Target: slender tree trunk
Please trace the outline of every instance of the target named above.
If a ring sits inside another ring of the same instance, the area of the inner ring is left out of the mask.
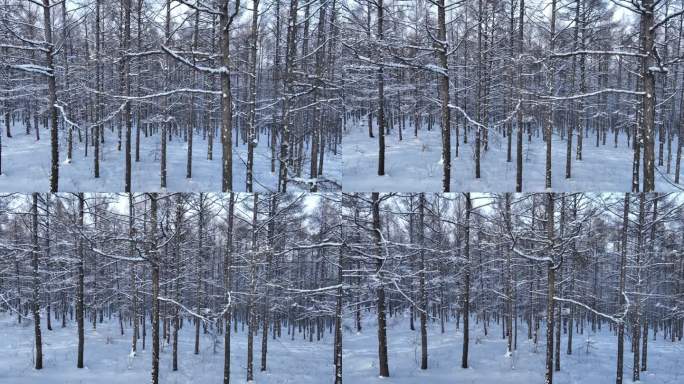
[[[524,23],[525,5],[524,0],[520,0],[520,5],[518,25],[518,59],[517,70],[518,92],[518,100],[520,106],[516,115],[517,134],[516,147],[516,192],[522,192],[523,178],[523,135],[524,131],[523,112],[523,69],[522,60],[524,36]]]
[[[418,230],[420,248],[419,267],[419,289],[420,311],[421,352],[421,369],[424,370],[428,368],[428,356],[427,333],[427,296],[425,286],[426,281],[425,274],[425,256],[424,225],[425,227],[424,216],[425,194],[421,192],[419,199],[419,232]]]
[[[547,264],[548,289],[547,294],[547,316],[546,339],[546,363],[545,384],[553,384],[553,377],[554,329],[555,323],[554,318],[555,306],[554,302],[555,288],[555,267],[550,260]],[[548,240],[550,244],[549,251],[553,252],[554,235],[554,193],[547,193],[547,226]]]
[[[58,120],[56,104],[57,100],[56,79],[56,74],[54,68],[53,58],[54,48],[52,34],[51,16],[50,7],[51,7],[50,0],[42,0],[43,8],[43,21],[44,35],[46,46],[46,67],[49,73],[47,77],[48,93],[48,118],[50,122],[51,144],[51,162],[50,185],[50,192],[58,192],[59,168],[59,153]],[[36,125],[36,131],[40,130]]]
[[[655,190],[655,159],[654,140],[655,118],[655,108],[656,104],[655,97],[655,76],[652,69],[655,64],[654,55],[655,32],[652,28],[654,25],[654,0],[641,0],[640,38],[641,50],[645,55],[641,60],[641,77],[643,85],[642,108],[642,116],[643,169],[642,192],[651,192]]]
[[[79,255],[78,268],[78,277],[77,292],[76,311],[78,334],[78,349],[77,368],[83,368],[84,348],[84,267],[85,261],[84,246],[82,237],[79,233],[78,238],[78,251]],[[83,192],[78,194],[79,206],[78,210],[79,220],[79,227],[81,233],[84,229],[84,207],[85,201]]]
[[[158,384],[160,351],[159,328],[160,311],[159,304],[159,280],[160,262],[159,253],[157,247],[157,214],[158,208],[157,197],[157,192],[148,194],[151,203],[150,214],[150,253],[152,274],[152,345],[153,349],[152,356],[152,367],[151,372],[152,380],[152,384]]]
[[[124,29],[122,46],[121,65],[121,71],[123,78],[124,95],[129,97],[131,92],[130,77],[130,60],[128,56],[130,46],[131,24],[130,26],[131,0],[122,0],[122,6],[124,13]],[[132,127],[131,114],[131,108],[130,101],[126,100],[123,112],[123,117],[126,128],[125,135],[125,179],[124,188],[125,192],[131,192],[131,136]]]
[[[42,339],[41,337],[40,318],[40,288],[39,263],[39,253],[40,251],[38,241],[38,193],[34,192],[32,195],[32,256],[33,282],[33,288],[32,307],[34,323],[35,351],[35,369],[39,370],[43,368]]]
[[[230,349],[231,327],[232,305],[232,297],[231,293],[232,281],[232,256],[233,222],[235,197],[232,191],[229,196],[228,223],[226,245],[226,249],[224,255],[224,276],[223,285],[224,295],[224,311],[223,315],[224,327],[224,369],[223,384],[230,384]]]
[[[466,205],[465,212],[465,218],[464,235],[465,242],[464,255],[465,261],[464,270],[463,305],[463,342],[461,367],[465,369],[469,367],[468,363],[469,345],[469,327],[470,305],[470,223],[470,219],[472,208],[470,193],[465,193],[465,201]]]
[[[259,0],[252,0],[252,17],[250,39],[249,68],[248,67],[249,76],[248,103],[249,101],[248,142],[247,167],[246,184],[246,192],[253,192],[253,176],[254,154],[254,149],[256,145],[256,105],[257,63],[258,22],[258,14]]]
[[[385,175],[385,115],[384,106],[385,102],[384,91],[383,46],[382,48],[384,31],[383,27],[384,19],[384,7],[383,0],[377,0],[377,40],[380,45],[377,50],[378,60],[379,64],[377,70],[378,94],[378,143],[379,147],[378,170],[378,175],[381,176]],[[444,161],[449,161],[448,159]]]
[[[448,62],[447,51],[448,47],[446,31],[445,0],[438,0],[437,5],[438,21],[437,19],[438,27],[437,37],[438,41],[436,49],[440,67],[443,72],[440,77],[440,86],[439,90],[441,107],[442,154],[443,169],[442,188],[443,192],[450,192],[451,160],[451,150],[450,146],[451,122],[449,104],[449,87]]]
[[[390,377],[388,362],[386,326],[385,299],[385,292],[382,280],[382,268],[385,259],[383,256],[383,244],[381,228],[380,212],[379,208],[380,204],[379,193],[375,192],[371,193],[372,205],[372,214],[373,236],[375,244],[377,258],[376,269],[379,279],[378,287],[376,288],[377,308],[378,336],[379,377]]]

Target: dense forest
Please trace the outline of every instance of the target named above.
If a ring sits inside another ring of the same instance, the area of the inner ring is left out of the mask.
[[[347,25],[342,25],[342,54],[351,56],[346,67],[351,85],[345,94],[345,106],[349,112],[345,150],[345,191],[377,191],[384,175],[394,176],[386,191],[397,191],[396,186],[425,178],[435,179],[425,191],[469,191],[473,181],[484,179],[493,186],[509,180],[505,191],[557,191],[573,180],[584,183],[572,191],[661,191],[671,187],[681,190],[682,107],[681,51],[683,10],[680,1],[627,0],[459,1],[428,0],[398,1],[351,1]],[[611,188],[596,188],[596,174],[576,173],[586,167],[595,171],[611,157],[618,157],[611,171],[620,173]],[[404,168],[427,160],[431,163],[409,173]],[[511,169],[504,176],[491,168]]]
[[[49,146],[40,146],[47,168],[39,177],[49,177],[49,191],[74,190],[73,181],[60,177],[60,168],[68,168],[74,162],[86,164],[79,169],[78,178],[120,178],[110,191],[136,191],[136,163],[150,161],[157,165],[138,177],[151,180],[156,173],[158,182],[150,185],[162,190],[178,182],[167,177],[220,179],[222,183],[205,187],[204,191],[255,190],[286,191],[290,183],[304,190],[339,190],[339,181],[325,176],[328,162],[334,169],[341,138],[340,71],[335,71],[339,49],[337,23],[340,5],[326,1],[299,6],[297,1],[259,5],[260,1],[152,1],[134,0],[112,1],[11,1],[0,4],[0,107],[3,111],[6,141],[4,173],[15,172],[27,167],[18,157],[21,150],[48,137]],[[215,163],[221,166],[208,175],[196,171]],[[20,141],[19,135],[32,135],[36,142]],[[111,163],[110,156],[122,162]]]
[[[8,341],[8,366],[0,365],[0,376],[22,378],[21,368],[38,382],[49,377],[81,380],[91,375],[134,375],[136,380],[166,381],[200,379],[209,382],[249,381],[364,382],[386,377],[446,382],[459,377],[497,383],[497,377],[508,377],[502,382],[571,382],[572,375],[600,382],[670,382],[683,374],[679,361],[684,333],[684,220],[684,201],[681,194],[601,194],[597,193],[477,194],[372,193],[368,194],[36,194],[2,196],[0,205],[0,332]],[[312,364],[294,364],[304,358]]]
[[[95,330],[103,324],[115,324],[116,336],[126,337],[130,360],[148,358],[151,347],[151,375],[153,384],[169,374],[160,371],[161,347],[171,372],[184,365],[178,350],[187,346],[196,355],[202,353],[216,354],[220,345],[224,368],[212,374],[226,383],[236,377],[253,380],[256,369],[267,370],[269,343],[285,343],[294,337],[320,341],[324,336],[334,341],[334,353],[329,354],[330,381],[341,380],[341,316],[342,300],[339,203],[334,195],[288,194],[85,194],[35,194],[13,195],[0,198],[0,312],[8,312],[17,323],[32,322],[35,332],[34,369],[43,369],[43,344],[50,345],[53,331],[62,328],[73,329],[72,340],[77,340],[77,354],[69,364],[79,368],[93,364],[100,344],[85,342],[84,329]],[[246,367],[240,372],[231,371],[231,335],[238,336],[246,335]],[[179,329],[192,329],[192,342],[179,344]],[[199,343],[208,339],[211,345],[208,352]]]
[[[647,382],[667,382],[666,372],[655,372],[653,377],[645,377],[658,363],[655,356],[678,360],[673,356],[653,353],[656,339],[676,346],[673,353],[680,353],[684,327],[682,308],[684,281],[684,202],[681,195],[653,194],[385,194],[345,195],[343,205],[344,224],[355,229],[348,238],[350,274],[348,315],[354,319],[354,328],[360,333],[367,322],[377,333],[375,357],[377,364],[363,372],[391,378],[392,366],[406,376],[405,365],[420,365],[420,370],[436,370],[445,383],[459,379],[487,382],[550,382],[565,370],[563,361],[581,353],[593,360],[602,355],[588,353],[596,347],[609,357],[593,366],[568,364],[568,371],[575,371],[575,381],[623,383],[623,375],[637,383],[643,376]],[[395,336],[403,341],[392,344],[399,350],[414,342],[409,353],[395,355],[399,362],[391,362],[392,350],[389,343]],[[483,367],[500,360],[510,361],[510,366],[493,365],[493,370],[507,373],[499,376]],[[522,364],[523,357],[533,359],[538,352],[546,357],[529,367]],[[673,366],[671,379],[675,381],[682,371]],[[443,341],[456,331],[460,336],[452,342]],[[479,371],[469,372],[472,360]],[[573,382],[566,375],[558,382]],[[430,349],[435,343],[441,349]]]

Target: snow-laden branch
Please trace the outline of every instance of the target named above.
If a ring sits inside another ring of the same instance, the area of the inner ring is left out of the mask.
[[[567,96],[540,96],[541,99],[554,100],[571,100],[583,98],[591,97],[599,95],[606,93],[610,93],[627,94],[639,96],[644,96],[646,92],[618,89],[605,89],[583,94],[579,94]]]
[[[65,122],[70,125],[80,130],[80,127],[75,123],[71,121],[68,117],[66,112],[62,106],[56,103],[54,105],[55,109],[56,108],[60,111],[62,115]]]
[[[575,300],[564,298],[554,296],[553,299],[559,301],[564,302],[568,302],[573,304],[578,305],[596,314],[597,315],[607,319],[614,322],[614,323],[619,324],[624,323],[628,310],[629,306],[629,302],[627,298],[626,294],[624,294],[626,301],[625,309],[623,313],[616,316],[606,314],[599,311],[583,303],[579,302]]]
[[[32,64],[13,64],[8,66],[9,68],[23,71],[31,73],[38,74],[50,77],[54,76],[50,68]]]
[[[212,321],[208,318],[197,313],[186,307],[180,303],[172,299],[159,296],[157,298],[158,300],[171,303],[179,307],[191,315],[205,322],[209,322]]]
[[[180,62],[186,65],[199,71],[208,73],[217,74],[225,74],[230,75],[230,72],[228,68],[224,66],[218,68],[214,68],[198,65],[189,61],[185,58],[176,53],[166,46],[162,45],[162,50],[170,55],[175,59]]]
[[[511,250],[517,255],[523,258],[534,261],[539,262],[545,262],[552,263],[554,262],[552,258],[547,256],[545,257],[540,257],[527,254],[521,251],[515,247],[512,247]]]
[[[43,47],[37,47],[23,46],[8,44],[0,44],[0,48],[7,49],[15,49],[19,50],[38,51],[48,52],[49,50]]]
[[[560,52],[552,53],[550,57],[554,58],[558,58],[569,57],[579,55],[596,55],[619,56],[644,57],[647,55],[641,53],[635,52],[612,51],[590,50],[576,50],[578,51],[564,52]]]
[[[151,99],[168,96],[180,93],[197,93],[202,94],[221,95],[221,91],[214,91],[201,89],[181,88],[147,95],[137,96],[110,95],[109,96],[113,98],[132,101],[139,100]]]
[[[91,250],[98,255],[108,258],[116,260],[124,261],[137,262],[148,261],[148,260],[142,257],[137,257],[123,256],[106,253],[98,248],[94,247],[91,247]],[[88,241],[90,241],[89,238]]]

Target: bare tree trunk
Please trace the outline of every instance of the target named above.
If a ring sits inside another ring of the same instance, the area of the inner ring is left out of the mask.
[[[137,267],[136,263],[132,263],[131,267],[131,289],[132,293],[131,298],[131,320],[133,323],[133,330],[132,335],[131,350],[133,354],[137,354],[137,341],[139,334],[138,305],[138,298],[137,275],[136,271]],[[129,257],[135,257],[135,216],[133,196],[131,193],[128,193],[128,202],[129,224],[128,232],[129,238]]]
[[[378,336],[379,372],[379,377],[390,377],[388,362],[386,324],[385,301],[385,292],[382,280],[382,268],[384,260],[383,253],[383,243],[381,229],[381,224],[379,209],[380,201],[378,192],[371,193],[372,205],[372,213],[373,237],[376,249],[375,251],[377,256],[376,272],[379,276],[379,282],[376,290],[377,306]]]
[[[552,384],[553,380],[554,327],[555,325],[554,319],[555,305],[554,306],[555,284],[555,267],[552,261],[548,261],[547,266],[548,289],[547,292],[547,316],[546,339],[546,363],[545,384]],[[554,193],[547,193],[547,213],[546,217],[547,223],[547,233],[549,244],[549,251],[553,251],[554,233]]]
[[[235,201],[234,194],[231,192],[229,196],[228,223],[226,244],[226,248],[224,256],[224,278],[223,282],[224,298],[224,304],[225,306],[223,315],[224,321],[224,371],[223,384],[229,384],[230,380],[230,349],[231,327],[232,305],[231,286],[232,288],[232,250],[234,206]]]
[[[438,18],[437,49],[436,47],[437,54],[440,64],[440,70],[444,72],[440,75],[440,90],[439,88],[441,107],[442,154],[443,169],[442,188],[443,192],[450,192],[451,158],[450,138],[451,130],[451,122],[449,104],[449,85],[448,64],[447,51],[448,47],[446,31],[445,0],[438,0],[437,4]]]
[[[256,279],[256,255],[258,251],[258,234],[257,230],[258,218],[258,194],[253,193],[253,211],[251,232],[252,236],[249,265],[249,278],[250,292],[248,298],[246,315],[248,323],[247,348],[247,382],[254,380],[253,371],[253,352],[255,320],[255,313]]]
[[[469,337],[469,327],[470,305],[470,224],[470,220],[472,205],[470,193],[465,193],[465,201],[466,205],[465,210],[465,219],[464,234],[465,244],[464,253],[465,263],[464,267],[465,271],[464,282],[463,305],[463,309],[462,313],[463,317],[463,342],[461,368],[468,369]]]
[[[621,236],[620,265],[619,290],[619,297],[620,309],[624,311],[625,301],[625,280],[626,280],[628,236],[629,214],[630,195],[627,192],[624,197],[623,210],[623,218]],[[617,369],[616,378],[616,384],[622,384],[623,380],[624,338],[624,323],[625,319],[623,316],[617,325],[618,329]]]
[[[552,184],[552,140],[554,120],[554,110],[553,101],[549,100],[548,110],[545,122],[546,128],[546,162],[545,185],[546,189],[550,189]],[[557,0],[551,0],[551,7],[550,46],[550,53],[553,54],[555,50],[556,30],[556,10]],[[549,96],[553,97],[555,93],[555,62],[552,58],[549,63],[549,69],[546,81],[548,85],[546,85]]]
[[[518,25],[518,59],[517,70],[518,92],[518,101],[520,104],[516,117],[517,132],[516,149],[516,192],[522,192],[523,160],[523,135],[524,131],[523,112],[523,82],[522,73],[523,69],[522,60],[524,36],[523,31],[524,23],[525,5],[524,0],[520,0],[520,5]]]
[[[124,85],[124,95],[129,97],[131,92],[130,79],[130,60],[128,56],[130,45],[131,25],[130,27],[131,0],[123,0],[122,5],[124,13],[124,29],[122,46],[121,69]],[[126,100],[124,105],[123,116],[126,128],[125,137],[125,181],[124,188],[125,192],[131,192],[131,133],[132,129],[131,112],[131,108],[130,101]]]
[[[383,176],[385,173],[385,134],[384,95],[383,47],[379,46],[377,51],[379,64],[377,70],[378,92],[378,143],[379,147],[378,170],[378,175]],[[383,14],[384,10],[383,0],[378,0],[377,5],[377,40],[381,46],[382,45],[384,32],[383,26],[384,18]]]
[[[56,104],[57,100],[56,92],[56,74],[54,69],[53,56],[54,48],[52,35],[52,31],[50,6],[50,0],[42,0],[43,8],[43,21],[44,35],[46,46],[46,67],[49,73],[47,77],[48,87],[48,118],[50,122],[51,144],[51,162],[50,185],[50,192],[58,192],[59,167],[59,155],[58,120]],[[36,125],[36,132],[39,129]]]
[[[642,110],[642,115],[643,168],[642,192],[651,192],[655,190],[655,161],[654,138],[655,114],[655,77],[652,68],[655,64],[654,55],[655,32],[652,28],[654,25],[654,0],[641,0],[640,38],[641,50],[645,55],[641,60],[641,77],[643,85]]]
[[[427,334],[427,298],[425,286],[425,253],[424,248],[425,244],[424,237],[424,225],[425,227],[424,217],[425,193],[420,193],[419,210],[419,231],[418,231],[420,247],[419,268],[419,289],[420,311],[421,350],[421,369],[426,370],[428,367],[428,357]]]
[[[280,192],[287,192],[288,172],[288,168],[290,161],[290,124],[291,114],[290,107],[293,90],[295,57],[297,52],[296,40],[297,30],[297,22],[298,0],[291,0],[288,18],[287,38],[285,64],[285,94],[283,98],[282,128],[279,158],[280,162],[279,177],[278,183]]]
[[[32,307],[34,323],[35,349],[35,369],[39,370],[43,368],[42,339],[41,337],[40,318],[40,290],[39,261],[39,253],[40,251],[38,241],[38,193],[34,192],[32,195],[32,250],[33,288]]]
[[[152,345],[153,349],[152,356],[152,367],[151,372],[152,380],[152,384],[158,384],[160,351],[159,338],[159,320],[160,316],[159,309],[159,281],[160,259],[157,247],[157,213],[158,207],[157,198],[157,193],[150,193],[148,196],[151,202],[150,215],[150,253],[152,273]]]
[[[259,0],[252,0],[252,15],[250,43],[249,64],[248,72],[249,72],[249,96],[248,136],[247,172],[246,175],[246,192],[253,192],[253,176],[254,154],[254,149],[256,145],[256,102],[257,90],[256,86],[257,82],[257,68],[256,64],[257,60],[258,24],[258,14]]]
[[[101,62],[101,25],[101,0],[96,0],[95,38],[96,50],[96,83],[97,95],[96,93],[95,121],[93,133],[94,155],[94,177],[99,179],[100,173],[100,148],[101,138],[100,136],[102,128],[99,120],[102,118],[102,85]]]
[[[84,247],[82,236],[78,233],[78,251],[79,255],[78,268],[78,278],[77,291],[76,312],[78,332],[78,351],[77,368],[83,368],[84,342],[84,266],[85,262]],[[83,193],[78,193],[79,206],[78,210],[79,220],[79,229],[82,234],[84,228],[84,209],[85,201]]]
[[[173,262],[175,275],[180,276],[181,272],[180,255],[182,243],[183,229],[183,194],[178,194],[176,198],[176,206],[175,229],[176,233],[174,253],[174,258]],[[172,371],[178,371],[178,334],[180,326],[180,309],[175,305],[173,312],[173,320]],[[175,301],[180,302],[181,298],[181,279],[175,279],[174,288]]]

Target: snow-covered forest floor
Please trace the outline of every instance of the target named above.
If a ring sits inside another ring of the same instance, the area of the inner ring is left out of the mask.
[[[352,319],[347,319],[344,338],[345,362],[345,380],[354,383],[454,383],[501,384],[540,383],[544,381],[545,329],[542,324],[536,353],[533,342],[527,339],[527,329],[525,323],[518,323],[518,348],[511,357],[506,355],[506,340],[501,337],[501,325],[491,321],[488,336],[484,336],[482,323],[476,325],[474,316],[471,322],[469,358],[469,369],[461,369],[462,331],[455,329],[455,322],[446,323],[446,332],[441,335],[439,321],[428,323],[428,370],[420,370],[420,339],[419,320],[415,324],[416,331],[409,330],[408,317],[393,317],[388,319],[388,357],[390,373],[390,378],[378,378],[377,324],[373,316],[367,316],[362,321],[362,333],[356,333]],[[587,383],[615,383],[616,356],[617,342],[605,323],[603,329],[594,334],[585,326],[584,335],[574,334],[573,355],[565,354],[567,334],[562,336],[561,349],[561,372],[554,372],[554,384]],[[684,347],[681,343],[664,341],[660,332],[655,342],[650,333],[648,348],[648,371],[642,373],[640,382],[652,384],[680,383],[684,381]],[[630,383],[632,370],[629,338],[625,344],[624,381]]]
[[[6,313],[0,317],[0,383],[24,384],[47,383],[96,383],[121,384],[146,383],[150,381],[151,352],[151,329],[148,324],[147,343],[146,350],[142,351],[142,342],[138,342],[138,352],[134,359],[130,357],[131,329],[126,325],[124,337],[120,335],[117,318],[98,324],[97,330],[93,330],[91,324],[85,323],[85,369],[76,369],[77,343],[76,322],[67,322],[67,327],[62,329],[59,320],[53,320],[53,331],[47,331],[43,313],[42,318],[44,365],[43,370],[35,370],[32,363],[33,349],[33,322],[28,318],[19,326],[15,316],[9,317]],[[259,371],[261,344],[261,334],[255,336],[255,383],[299,383],[303,384],[328,383],[333,375],[333,336],[326,332],[321,341],[306,342],[298,333],[293,341],[285,334],[278,340],[268,339],[268,368],[266,372]],[[216,352],[213,351],[213,338],[211,334],[201,334],[199,355],[194,355],[194,326],[186,321],[179,333],[179,371],[172,372],[171,346],[161,342],[160,382],[169,384],[182,383],[214,384],[223,383],[223,335],[216,335]],[[238,332],[232,334],[231,349],[231,382],[240,383],[246,382],[247,330],[239,325]]]
[[[34,132],[26,136],[24,127],[17,124],[12,127],[13,138],[2,137],[2,161],[3,173],[0,177],[0,191],[23,192],[48,191],[50,176],[50,139],[48,130],[41,130],[41,139],[36,141]],[[84,143],[79,143],[75,131],[72,163],[66,163],[66,144],[65,137],[60,137],[60,158],[59,191],[70,191],[111,192],[124,190],[125,157],[122,144],[122,151],[118,151],[116,132],[107,131],[101,160],[99,180],[93,177],[93,146],[88,148],[88,158],[84,156]],[[167,191],[220,191],[222,179],[220,139],[218,135],[214,137],[213,160],[207,160],[208,146],[202,135],[195,133],[193,143],[192,179],[186,179],[187,144],[182,137],[174,136],[171,141],[167,141]],[[160,164],[161,148],[159,134],[146,138],[141,132],[140,162],[135,162],[135,144],[132,145],[132,191],[160,191]],[[275,173],[271,173],[271,155],[267,137],[263,134],[255,150],[254,191],[271,191],[277,189],[278,165]],[[245,192],[247,146],[241,143],[238,148],[233,147],[233,190]],[[324,177],[339,184],[341,177],[341,151],[336,154],[326,148],[324,168]],[[305,185],[292,182],[288,185],[300,191]],[[304,170],[302,176],[308,179],[308,170]],[[322,185],[332,188],[334,183],[326,183]]]
[[[343,137],[343,187],[345,191],[422,191],[441,192],[442,174],[441,151],[441,132],[437,127],[428,132],[426,125],[414,136],[412,124],[407,124],[400,142],[397,128],[385,137],[386,143],[385,176],[377,176],[378,150],[377,125],[372,129],[376,138],[369,138],[367,123],[353,123],[350,119]],[[552,190],[558,192],[597,191],[629,192],[631,188],[633,151],[627,145],[627,135],[620,134],[618,148],[614,147],[613,134],[609,133],[605,145],[595,146],[595,133],[583,141],[583,161],[576,160],[573,149],[572,179],[565,179],[566,141],[555,135],[552,144]],[[489,134],[489,151],[482,151],[480,180],[475,179],[474,130],[471,130],[467,145],[460,138],[459,157],[455,158],[455,136],[452,131],[452,160],[451,191],[464,191],[509,192],[515,190],[516,165],[516,136],[513,136],[511,163],[506,161],[507,139],[495,131]],[[533,135],[531,144],[526,133],[524,138],[523,191],[536,192],[545,191],[545,144],[540,136]],[[666,181],[666,167],[658,167],[656,174],[656,190],[662,192],[681,190],[684,185],[674,186],[672,173]],[[676,143],[673,143],[673,159],[676,151]],[[577,147],[575,138],[572,147]]]

